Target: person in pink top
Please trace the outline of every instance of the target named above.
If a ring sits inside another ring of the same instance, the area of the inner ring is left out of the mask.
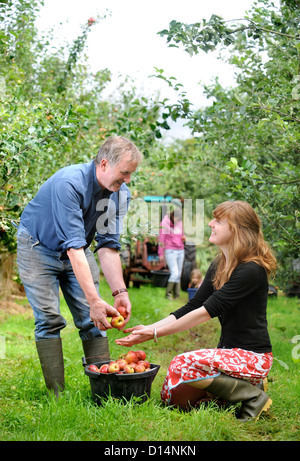
[[[183,230],[181,202],[175,199],[171,203],[175,205],[174,210],[164,216],[160,226],[158,255],[162,258],[164,257],[170,272],[166,290],[166,295],[167,299],[178,298],[180,294],[180,283],[181,275],[184,259],[184,244],[185,238]]]

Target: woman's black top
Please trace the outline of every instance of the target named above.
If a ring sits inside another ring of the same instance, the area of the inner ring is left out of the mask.
[[[211,317],[218,317],[221,325],[221,335],[218,348],[239,348],[259,353],[264,353],[271,352],[272,348],[268,331],[266,313],[268,293],[268,281],[265,269],[254,262],[250,262],[242,263],[235,268],[229,280],[219,289],[215,290],[212,283],[215,267],[215,261],[210,266],[200,287],[192,299],[184,306],[172,313],[177,319],[189,312],[202,306],[204,306]]]

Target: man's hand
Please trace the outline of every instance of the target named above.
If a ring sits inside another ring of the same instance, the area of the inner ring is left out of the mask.
[[[107,320],[107,317],[115,316],[119,314],[116,309],[101,299],[90,302],[90,315],[91,319],[96,327],[100,330],[106,330],[113,327],[111,325]]]
[[[122,306],[125,307],[125,308],[127,312],[127,316],[125,320],[125,325],[130,320],[131,312],[131,303],[127,292],[123,292],[125,293],[121,293],[115,296],[114,307],[114,308],[118,310],[118,308]]]

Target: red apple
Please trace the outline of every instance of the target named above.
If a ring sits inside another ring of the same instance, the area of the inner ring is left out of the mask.
[[[126,319],[128,315],[126,308],[124,306],[120,306],[118,309],[118,311],[123,318]]]
[[[134,351],[130,351],[126,354],[125,359],[128,363],[137,363],[139,359],[138,358],[135,352]]]
[[[108,368],[108,372],[111,373],[115,373],[120,371],[119,364],[118,366],[117,362],[110,362]]]
[[[103,373],[108,373],[109,364],[103,364],[99,369],[100,372]]]
[[[132,365],[130,364],[129,364],[125,367],[124,372],[127,373],[134,373],[135,370],[134,369]]]
[[[95,19],[92,17],[91,16],[88,20],[88,26],[90,26],[94,24],[95,23]]]
[[[124,369],[128,364],[126,360],[124,359],[119,359],[118,358],[117,363],[119,366],[120,370],[124,370]]]
[[[124,318],[124,317],[120,315],[118,316],[113,316],[111,322],[111,324],[114,328],[119,329],[123,327],[125,323]]]
[[[138,357],[139,360],[145,360],[146,358],[146,353],[144,351],[140,350],[139,350],[135,352]]]
[[[88,369],[91,371],[95,372],[99,372],[99,371],[98,367],[94,364],[92,364],[88,366]]]
[[[140,372],[144,372],[145,370],[145,366],[140,362],[138,363],[137,363],[135,368],[135,372],[139,373]]]
[[[144,366],[145,369],[149,368],[148,365],[149,363],[149,367],[150,366],[149,362],[142,360],[141,359],[138,363],[138,365],[140,365]]]
[[[146,370],[147,369],[151,367],[151,365],[149,361],[146,360],[144,361],[145,365]]]

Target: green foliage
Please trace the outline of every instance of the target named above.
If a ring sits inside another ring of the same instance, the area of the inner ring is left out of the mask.
[[[60,49],[52,49],[51,34],[39,38],[34,23],[37,13],[43,2],[38,0],[31,2],[24,0],[0,2],[0,18],[2,19],[0,31],[0,174],[0,250],[15,251],[14,231],[10,223],[12,219],[18,220],[23,208],[34,195],[43,182],[56,170],[71,163],[87,162],[94,158],[100,145],[109,136],[114,134],[123,135],[132,139],[148,157],[150,145],[155,145],[157,137],[161,137],[160,126],[156,126],[156,120],[161,108],[155,100],[137,96],[135,88],[125,89],[121,87],[113,102],[102,99],[102,93],[111,78],[110,70],[104,69],[92,73],[86,63],[86,58],[83,54],[88,34],[101,18],[87,20],[77,38],[70,44],[63,45]]]
[[[213,102],[207,108],[195,111],[187,117],[188,125],[206,147],[205,160],[201,154],[199,160],[203,167],[213,168],[219,174],[215,177],[224,190],[219,199],[242,199],[252,204],[261,216],[265,235],[276,252],[280,266],[278,281],[282,286],[287,287],[300,276],[292,273],[292,261],[299,256],[299,160],[300,146],[299,123],[300,105],[299,58],[300,46],[299,23],[300,7],[299,2],[283,2],[279,10],[267,0],[262,0],[255,3],[252,9],[244,19],[226,22],[221,18],[213,15],[209,21],[204,20],[194,24],[185,24],[172,20],[168,30],[161,31],[160,35],[166,37],[171,46],[182,46],[191,55],[203,51],[207,52],[217,47],[222,51],[226,51],[227,60],[236,67],[236,87],[227,89],[223,88],[217,79],[211,85],[204,88],[207,98]]]

